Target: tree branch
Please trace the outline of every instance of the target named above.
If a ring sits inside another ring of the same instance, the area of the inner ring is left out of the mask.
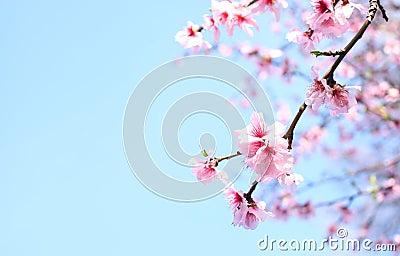
[[[378,7],[381,3],[377,0],[370,0],[370,5],[368,14],[366,20],[360,29],[357,33],[352,39],[345,47],[339,56],[330,68],[323,77],[323,79],[333,79],[333,74],[336,69],[350,50],[352,49],[359,39],[361,39],[364,33],[368,27],[371,23],[377,11]],[[384,10],[383,8],[382,6],[382,10]],[[384,14],[385,18],[386,14]]]
[[[256,188],[258,184],[258,181],[254,181],[252,185],[247,193],[244,193],[244,196],[247,201],[249,204],[254,202],[254,200],[252,198],[252,194]]]
[[[292,144],[293,140],[294,130],[300,118],[307,107],[306,103],[304,101],[303,104],[300,106],[298,111],[289,128],[285,134],[284,134],[283,138],[288,140],[288,150],[291,150],[292,148]]]
[[[259,1],[257,0],[252,0],[252,1],[245,5],[245,7],[248,7],[252,5],[257,2]]]
[[[323,56],[331,56],[336,57],[334,56],[341,55],[344,51],[345,50],[329,51],[321,51],[323,52],[316,50],[311,51],[310,53],[315,55],[316,57]]]
[[[336,83],[334,80],[333,75],[336,69],[343,60],[349,51],[352,49],[359,39],[361,39],[364,33],[374,18],[378,8],[380,9],[385,20],[388,21],[388,18],[384,9],[379,0],[369,0],[370,5],[368,14],[366,20],[360,29],[350,42],[343,48],[345,49],[331,53],[339,56],[322,78],[327,80],[327,84],[333,87]],[[307,106],[304,102],[300,107],[289,128],[283,137],[283,138],[288,140],[288,150],[292,149],[292,145],[294,133],[294,130],[300,118]]]
[[[235,157],[242,155],[242,153],[238,151],[234,154],[219,158],[215,158],[215,161],[218,163],[225,160],[228,160]]]

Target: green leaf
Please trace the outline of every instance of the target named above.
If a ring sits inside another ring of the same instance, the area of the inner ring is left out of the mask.
[[[310,54],[315,54],[313,55],[318,56],[322,53],[318,50],[314,50],[310,51]]]
[[[206,150],[204,148],[201,152],[201,153],[204,157],[208,157],[208,154]]]

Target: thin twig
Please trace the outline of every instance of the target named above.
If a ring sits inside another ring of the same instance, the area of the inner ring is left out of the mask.
[[[228,160],[235,157],[242,155],[242,153],[238,151],[234,154],[219,158],[215,158],[215,160],[216,162],[220,162],[226,160]]]
[[[389,20],[389,19],[383,6],[381,5],[380,0],[378,0],[378,6],[382,14],[382,16],[385,20],[387,23]]]
[[[371,193],[367,191],[359,191],[349,196],[344,196],[333,200],[320,202],[313,205],[315,209],[316,208],[321,207],[331,206],[339,202],[348,201],[353,201],[354,199],[363,195],[367,195]]]
[[[257,0],[252,0],[252,1],[245,5],[245,7],[248,7],[257,2],[259,1]]]
[[[291,150],[292,148],[292,144],[293,140],[294,130],[300,118],[307,107],[306,103],[304,101],[303,104],[300,106],[298,111],[289,128],[285,134],[284,134],[283,138],[288,140],[288,148],[286,149]]]
[[[332,51],[321,51],[323,52],[316,50],[314,50],[310,52],[310,53],[315,55],[316,57],[323,56],[330,56],[334,57],[338,55],[340,55],[345,51],[341,49],[342,50]]]
[[[379,0],[370,0],[370,5],[368,14],[366,20],[358,32],[340,53],[339,57],[335,61],[322,78],[327,80],[327,84],[333,87],[336,83],[333,77],[333,75],[336,69],[343,60],[349,51],[352,49],[359,39],[361,39],[368,26],[370,25],[376,13],[378,8],[380,8],[382,12],[383,16],[387,18],[386,14],[383,8],[379,7],[381,6]],[[304,102],[300,107],[289,128],[283,137],[283,138],[288,140],[288,150],[292,149],[292,146],[294,130],[300,118],[307,106]]]

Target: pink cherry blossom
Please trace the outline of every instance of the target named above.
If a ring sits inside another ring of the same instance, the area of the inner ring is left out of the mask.
[[[190,159],[189,163],[195,165],[192,169],[192,173],[196,176],[197,180],[205,184],[211,183],[218,173],[218,172],[215,168],[217,164],[216,163],[213,159],[208,159],[204,160],[197,158],[193,158],[191,159]]]
[[[360,4],[356,4],[351,2],[347,0],[343,1],[339,2],[335,8],[335,11],[336,15],[343,15],[346,19],[350,18],[354,10],[354,9],[358,9],[362,14],[366,13],[367,8]]]
[[[231,1],[222,1],[212,0],[211,3],[211,10],[213,15],[213,19],[216,25],[223,24],[224,26],[231,17],[234,7]]]
[[[201,32],[201,27],[195,24],[190,21],[188,21],[187,26],[182,30],[177,32],[175,36],[175,40],[179,43],[185,48],[191,48],[196,52],[200,50],[202,48],[209,49],[212,47],[210,43],[204,40],[203,41],[203,36]]]
[[[399,42],[395,40],[387,39],[385,43],[385,45],[383,49],[384,53],[387,54],[398,66],[400,63],[400,46]]]
[[[297,152],[301,153],[310,152],[311,152],[316,149],[316,145],[320,144],[322,137],[323,137],[327,134],[327,130],[317,125],[308,129],[304,132],[299,140],[299,144]]]
[[[283,184],[288,186],[294,184],[299,185],[300,183],[304,181],[304,179],[302,175],[295,173],[284,173],[286,174],[282,174],[277,178],[279,183],[282,185]]]
[[[236,210],[236,209],[240,208],[241,204],[245,202],[246,201],[244,197],[243,196],[243,191],[236,191],[233,186],[228,187],[223,193],[223,195],[225,195],[228,201],[232,208],[233,214]]]
[[[237,191],[231,186],[223,192],[227,199],[227,200],[231,206],[233,214],[234,214],[233,225],[240,227],[241,226],[245,228],[245,229],[249,229],[254,230],[258,225],[260,221],[264,222],[268,216],[272,216],[272,212],[267,212],[265,202],[261,201],[257,202],[252,199],[251,198],[251,202],[248,202],[244,195],[243,191]]]
[[[249,229],[253,230],[257,228],[259,222],[264,222],[268,216],[272,216],[272,213],[265,210],[265,202],[261,201],[256,203],[255,202],[248,206],[248,209],[246,215],[242,224],[245,229]]]
[[[324,85],[326,90],[325,105],[330,109],[330,113],[332,116],[336,116],[341,113],[348,113],[350,108],[351,108],[356,105],[357,105],[357,102],[354,95],[349,93],[349,91],[343,86],[339,84],[335,84],[333,88],[327,85],[325,78],[322,82]]]
[[[313,204],[309,201],[308,201],[305,203],[297,206],[297,213],[299,217],[303,218],[307,218],[311,216],[315,213],[315,210]]]
[[[348,113],[350,108],[351,108],[357,104],[357,102],[354,95],[350,94],[346,87],[339,84],[336,84],[332,87],[328,85],[326,79],[319,80],[316,68],[312,66],[312,75],[313,81],[312,85],[308,91],[307,91],[305,103],[308,105],[310,105],[313,110],[317,110],[323,103],[330,109],[330,113],[332,116],[336,116],[341,113]],[[347,88],[361,89],[359,87],[353,86],[348,86]]]
[[[273,59],[281,57],[283,54],[282,50],[276,49],[271,49],[259,48],[258,51],[258,57],[257,62],[258,74],[259,78],[263,80],[267,78],[268,75],[272,74],[277,73],[278,69],[271,63],[273,63]]]
[[[306,22],[310,27],[314,31],[323,33],[326,37],[339,37],[347,31],[350,26],[349,22],[347,20],[346,16],[340,13],[337,15],[335,11],[331,0],[310,0],[313,7],[314,12],[306,18]]]
[[[341,67],[337,69],[339,75],[349,78],[354,78],[356,76],[356,72],[353,66],[345,62],[343,62],[342,64],[341,62]]]
[[[340,204],[339,209],[341,216],[343,222],[345,223],[349,223],[352,218],[353,216],[354,218],[352,211],[347,207],[343,205],[341,205]]]
[[[311,77],[313,80],[311,87],[307,92],[306,94],[306,98],[305,103],[310,106],[313,110],[317,110],[324,102],[325,96],[325,88],[321,81],[319,80],[318,75],[318,71],[315,67],[311,67]]]
[[[287,141],[282,138],[285,128],[281,123],[277,122],[267,127],[264,121],[262,113],[253,113],[251,117],[250,124],[245,128],[236,132],[238,139],[238,148],[246,157],[245,161],[248,166],[256,172],[259,176],[258,180],[266,183],[279,176],[284,173],[290,173],[294,160],[291,154],[287,149]]]
[[[320,23],[324,21],[329,19],[334,12],[334,9],[331,0],[310,0],[311,4],[313,7],[314,12],[306,19],[306,24],[310,25],[311,29],[315,30],[315,27]]]
[[[214,42],[218,42],[220,37],[220,31],[217,24],[216,24],[214,19],[213,16],[209,15],[204,15],[204,21],[203,28],[207,30],[213,30],[214,32]]]
[[[258,26],[252,14],[249,9],[243,6],[238,3],[235,4],[230,16],[231,16],[226,23],[226,26],[228,35],[232,35],[234,27],[236,26],[245,31],[249,36],[253,36],[254,34],[253,30],[250,28],[254,28],[258,30]]]
[[[345,118],[348,120],[352,121],[356,121],[361,119],[361,116],[359,112],[358,111],[358,105],[356,105],[352,107],[347,111],[349,112],[345,114]]]
[[[265,10],[268,10],[272,12],[275,16],[278,21],[280,17],[280,9],[278,8],[286,8],[288,7],[288,3],[284,0],[258,0],[254,5],[253,12],[257,14],[260,14],[265,12]]]
[[[253,16],[253,12],[242,3],[240,2],[234,2],[226,0],[224,1],[220,1],[212,0],[211,6],[212,16],[206,16],[207,21],[205,22],[207,29],[211,27],[214,29],[214,35],[218,35],[219,31],[215,30],[217,26],[221,24],[226,26],[227,33],[231,36],[235,27],[238,27],[246,32],[248,35],[253,36],[254,32],[253,33],[252,27],[258,30],[258,26]]]
[[[224,185],[228,185],[229,183],[229,178],[228,173],[223,170],[221,170],[215,175],[215,179],[221,181]]]
[[[297,28],[293,28],[288,34],[287,32],[286,38],[288,41],[297,43],[301,45],[308,51],[315,49],[315,44],[319,43],[321,41],[322,37],[323,36],[321,32],[315,32],[311,30],[309,30],[305,32],[299,31],[301,30]]]
[[[233,48],[231,46],[222,44],[219,44],[218,47],[219,52],[222,56],[227,57],[231,55],[232,55],[233,51]]]

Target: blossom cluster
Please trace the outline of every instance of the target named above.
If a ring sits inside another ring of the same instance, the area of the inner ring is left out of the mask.
[[[313,80],[312,85],[307,92],[306,97],[305,104],[310,105],[313,110],[316,110],[323,104],[330,109],[330,113],[332,116],[336,116],[341,113],[348,113],[351,108],[357,105],[357,102],[355,96],[349,93],[349,91],[345,88],[356,89],[361,89],[356,86],[343,86],[337,83],[332,86],[327,84],[327,79],[318,79],[318,72],[316,68],[312,66],[312,72],[311,76]]]
[[[265,123],[262,113],[253,113],[250,120],[250,124],[242,130],[236,131],[236,135],[238,138],[238,149],[246,156],[245,161],[246,165],[257,173],[258,177],[257,181],[267,183],[274,179],[283,184],[293,183],[296,179],[291,172],[294,163],[294,159],[291,153],[287,148],[288,146],[286,140],[282,138],[285,128],[282,123],[276,122],[268,127]]]
[[[287,150],[288,145],[286,140],[282,138],[285,128],[282,123],[276,122],[268,127],[265,122],[262,113],[258,113],[254,112],[251,117],[250,124],[243,129],[235,132],[238,139],[238,149],[245,158],[244,161],[247,167],[252,169],[257,175],[256,183],[268,183],[273,180],[277,181],[282,185],[290,186],[294,184],[297,185],[304,180],[300,174],[293,173],[292,168],[294,163],[294,159],[290,151]],[[236,226],[241,226],[247,229],[255,229],[260,221],[265,221],[267,216],[272,216],[272,213],[266,211],[266,204],[262,201],[255,201],[251,196],[251,192],[247,195],[241,191],[236,191],[232,184],[224,193],[231,205],[234,216],[233,224]],[[191,171],[201,183],[207,184],[216,179],[222,180],[219,175],[220,171],[215,170],[221,158],[210,158],[207,154],[208,159],[202,160],[197,158],[191,159],[190,163],[195,164]]]
[[[218,171],[216,168],[218,165],[217,159],[208,157],[205,161],[199,158],[192,158],[189,162],[190,165],[191,163],[194,167],[192,169],[192,173],[196,176],[197,180],[205,184],[211,183],[218,173]]]
[[[363,219],[351,203],[359,197],[367,198],[366,202],[373,208],[377,208],[381,205],[393,207],[393,212],[397,213],[396,203],[400,197],[400,183],[397,171],[400,161],[396,136],[400,128],[400,113],[399,108],[400,90],[397,79],[396,66],[399,62],[400,51],[398,35],[392,35],[398,26],[398,22],[388,26],[383,26],[373,23],[368,28],[369,34],[364,34],[366,26],[360,29],[361,18],[356,15],[367,10],[362,5],[348,0],[311,0],[312,11],[302,15],[306,28],[305,32],[299,28],[294,28],[285,36],[288,41],[298,43],[310,51],[325,38],[341,37],[348,31],[359,30],[348,45],[342,50],[320,52],[320,55],[310,52],[318,56],[323,55],[332,56],[341,55],[332,66],[331,59],[318,64],[319,68],[330,67],[324,77],[319,77],[317,68],[312,66],[311,83],[304,101],[285,134],[285,127],[280,122],[287,123],[291,120],[291,105],[284,100],[279,99],[276,115],[278,122],[266,124],[261,113],[253,113],[249,123],[245,128],[235,132],[238,142],[238,152],[235,156],[241,155],[245,166],[256,174],[256,180],[247,192],[235,189],[223,170],[218,170],[218,163],[232,156],[218,158],[205,155],[206,159],[194,159],[192,172],[201,183],[207,184],[217,180],[223,182],[227,188],[223,193],[228,201],[233,214],[233,225],[247,229],[254,229],[269,217],[285,220],[291,216],[306,218],[313,216],[319,207],[331,207],[338,218],[337,222],[329,227],[330,232],[335,232],[340,224],[358,221],[362,226],[365,234],[376,228],[371,226],[370,218]],[[190,22],[184,30],[177,33],[175,39],[185,47],[196,51],[214,47],[203,38],[204,31],[214,32],[214,42],[218,43],[223,27],[229,36],[237,29],[241,29],[251,36],[258,27],[255,16],[269,10],[279,19],[279,9],[287,6],[286,2],[277,0],[251,1],[212,0],[211,13],[204,16],[203,25],[197,25]],[[258,77],[263,79],[272,74],[282,79],[289,77],[310,77],[299,69],[288,49],[289,44],[275,49],[245,42],[237,42],[234,47],[220,44],[216,47],[225,58],[236,53],[256,64]],[[356,193],[327,200],[304,200],[297,198],[295,187],[304,180],[301,175],[293,172],[294,158],[288,149],[293,143],[296,148],[296,163],[300,166],[307,156],[335,161],[339,158],[344,164],[319,181],[312,181],[302,187],[319,192],[320,186],[330,183],[341,182],[351,177],[350,190]],[[308,112],[320,120],[304,131],[293,133],[301,115]],[[337,77],[363,85],[363,91],[353,94],[351,89],[361,90],[359,86],[349,86],[336,82]],[[244,83],[243,90],[247,95],[256,96],[256,92],[250,83]],[[323,141],[323,137],[329,134],[330,140],[340,142],[340,148]],[[245,108],[251,108],[249,100],[235,102],[235,98],[229,100]],[[361,38],[367,42],[364,47],[352,50],[355,43]],[[322,105],[330,110],[330,116],[316,112]],[[373,152],[381,152],[373,158],[365,145],[374,145]],[[270,185],[259,188],[259,193],[252,194],[259,183],[269,183]],[[363,136],[371,135],[373,143],[368,142],[366,138],[358,136],[361,131]],[[268,193],[268,205],[259,199]],[[340,114],[345,114],[342,120],[329,118]],[[344,56],[351,50],[351,57],[344,62]],[[388,160],[386,155],[393,155],[394,151],[396,156]],[[274,185],[280,185],[286,189],[277,189]],[[383,7],[379,6],[381,13],[385,16]],[[370,181],[365,190],[365,179]],[[285,25],[292,25],[294,21],[288,21]],[[372,212],[371,216],[375,218],[377,214]],[[395,241],[400,241],[400,234]],[[371,16],[371,0],[369,16]],[[400,218],[396,217],[399,224]]]
[[[203,18],[203,23],[201,26],[189,21],[185,27],[175,35],[175,40],[185,48],[191,48],[196,52],[203,48],[208,49],[212,48],[212,46],[208,41],[204,40],[202,32],[203,30],[212,31],[214,35],[214,42],[218,42],[220,37],[220,27],[225,26],[228,35],[232,36],[233,32],[236,27],[246,32],[249,36],[253,36],[254,32],[253,29],[258,30],[258,26],[254,16],[262,14],[267,10],[271,11],[276,17],[278,20],[280,14],[279,7],[287,8],[288,4],[285,0],[260,0],[255,2],[223,0],[222,1],[212,0],[211,3],[211,14],[205,14]]]
[[[282,77],[288,82],[290,82],[292,75],[296,72],[297,68],[297,63],[289,56],[287,56],[283,50],[278,48],[269,48],[256,44],[252,44],[249,42],[241,42],[236,45],[232,46],[220,43],[217,48],[220,54],[225,57],[229,57],[235,53],[239,53],[245,58],[256,65],[257,71],[257,79],[264,80],[272,76]],[[252,86],[246,85],[245,90]]]
[[[245,194],[241,191],[236,191],[232,186],[223,192],[230,204],[234,215],[233,226],[241,226],[246,229],[250,229],[254,230],[258,225],[259,221],[264,222],[268,216],[273,216],[271,212],[266,212],[266,205],[264,201],[257,202],[252,199],[246,199]]]
[[[321,41],[323,37],[333,38],[341,36],[350,29],[350,25],[349,19],[352,15],[355,8],[362,12],[363,12],[367,9],[360,4],[353,3],[347,0],[334,1],[328,0],[311,0],[311,4],[314,12],[305,14],[303,19],[309,28],[307,31],[303,32],[298,28],[294,28],[288,33],[286,37],[289,41],[297,43],[303,46],[308,51],[315,49],[315,45]]]

